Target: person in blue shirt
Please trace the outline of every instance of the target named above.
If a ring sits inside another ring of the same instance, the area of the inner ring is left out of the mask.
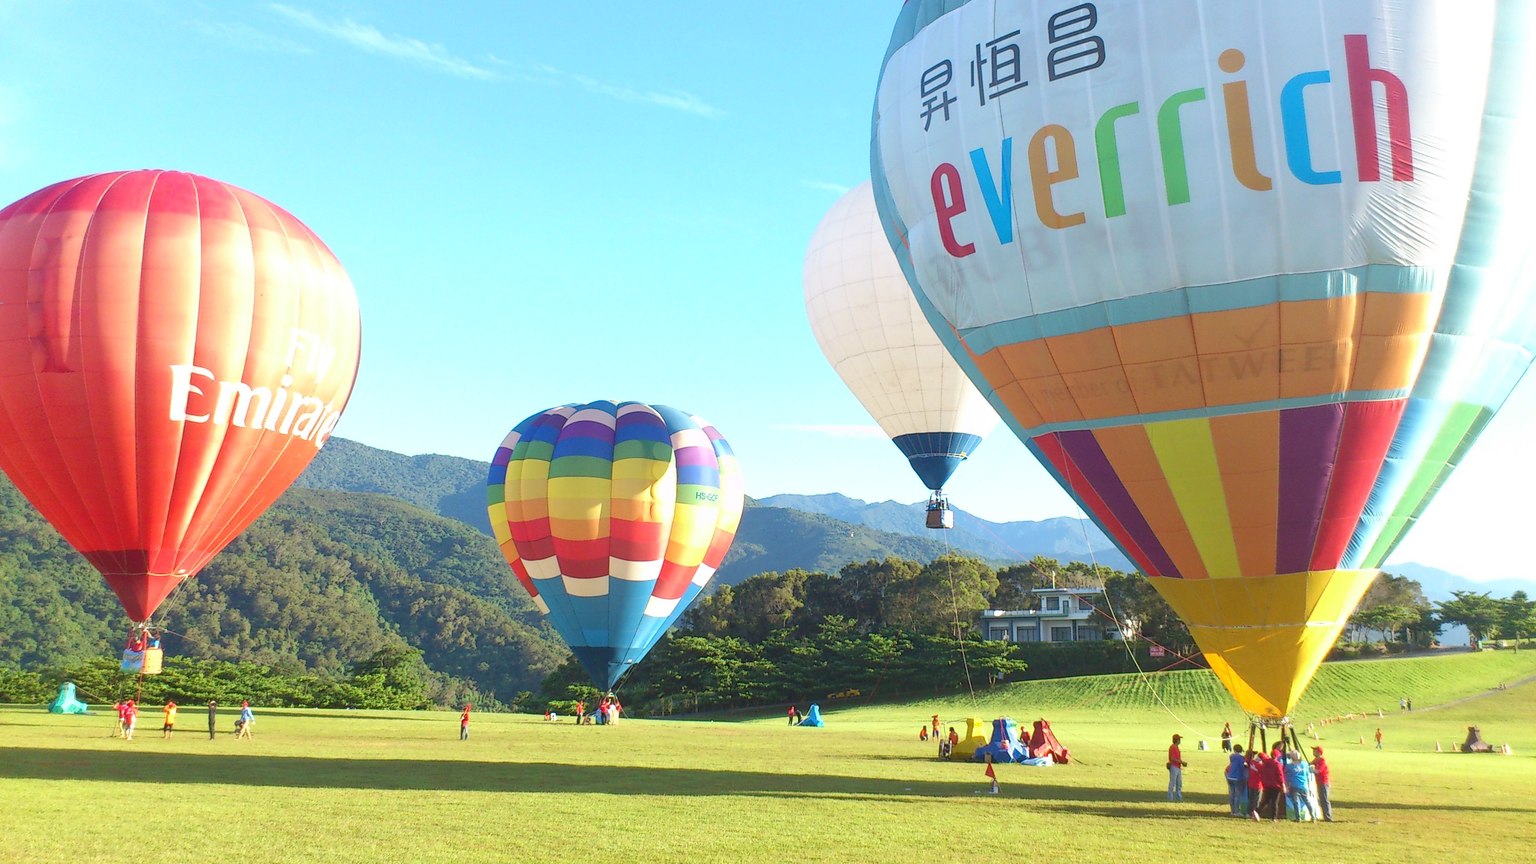
[[[1229,793],[1229,806],[1232,816],[1245,817],[1248,811],[1247,778],[1247,765],[1245,756],[1239,748],[1238,752],[1231,753],[1229,757],[1229,764],[1225,772]]]
[[[1310,790],[1311,770],[1310,766],[1299,751],[1288,751],[1285,755],[1285,774],[1288,804],[1294,813],[1296,821],[1316,821],[1318,815],[1312,810]],[[1308,815],[1306,820],[1302,818],[1303,811]]]
[[[237,738],[252,738],[252,730],[254,719],[253,712],[248,701],[242,701],[242,707],[237,722]]]

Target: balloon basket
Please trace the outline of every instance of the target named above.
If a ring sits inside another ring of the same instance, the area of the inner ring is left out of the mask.
[[[137,651],[130,649],[125,649],[122,653],[120,671],[137,673],[143,675],[154,675],[161,674],[163,670],[163,648],[153,647]]]
[[[954,515],[946,498],[940,494],[934,493],[930,498],[926,508],[926,527],[930,529],[951,529],[954,525]]]

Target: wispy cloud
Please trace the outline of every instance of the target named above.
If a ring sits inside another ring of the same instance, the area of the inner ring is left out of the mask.
[[[209,37],[248,49],[270,53],[287,54],[310,54],[315,53],[311,47],[295,41],[272,35],[243,23],[196,21],[191,26]]]
[[[684,91],[663,91],[642,89],[626,85],[606,82],[544,64],[533,64],[533,70],[548,79],[568,82],[592,93],[635,104],[649,105],[692,114],[711,119],[723,116],[725,112]]]
[[[600,80],[539,63],[521,65],[492,55],[479,62],[455,55],[443,46],[405,36],[383,33],[375,27],[348,19],[326,20],[307,10],[279,3],[266,6],[271,12],[302,28],[340,41],[357,49],[468,79],[526,81],[578,87],[591,93],[622,102],[652,106],[711,119],[724,116],[724,111],[685,91],[650,89]]]
[[[883,439],[887,437],[885,432],[877,425],[792,424],[775,424],[772,428],[778,431],[802,432],[843,439]]]
[[[846,194],[853,187],[826,181],[808,181],[802,181],[802,185],[808,188],[816,190],[830,192],[839,195]]]
[[[374,27],[347,19],[335,20],[324,20],[310,12],[281,4],[269,4],[267,9],[306,29],[339,40],[360,50],[412,63],[459,77],[473,79],[492,79],[498,77],[494,71],[451,53],[442,46],[413,38],[383,33]]]

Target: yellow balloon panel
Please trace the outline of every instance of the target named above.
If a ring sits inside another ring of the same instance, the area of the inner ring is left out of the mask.
[[[1349,614],[1380,571],[1374,570],[1331,570],[1239,579],[1149,579],[1187,626],[1213,669],[1244,710],[1261,717],[1276,719],[1288,716],[1347,621]]]

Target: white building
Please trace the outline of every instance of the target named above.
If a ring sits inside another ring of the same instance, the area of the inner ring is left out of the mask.
[[[1104,593],[1098,588],[1053,588],[1034,588],[1032,592],[1039,600],[1039,608],[1024,610],[987,609],[981,612],[980,629],[983,640],[1004,640],[1018,642],[1046,642],[1057,643],[1121,638],[1119,629],[1109,617]]]

